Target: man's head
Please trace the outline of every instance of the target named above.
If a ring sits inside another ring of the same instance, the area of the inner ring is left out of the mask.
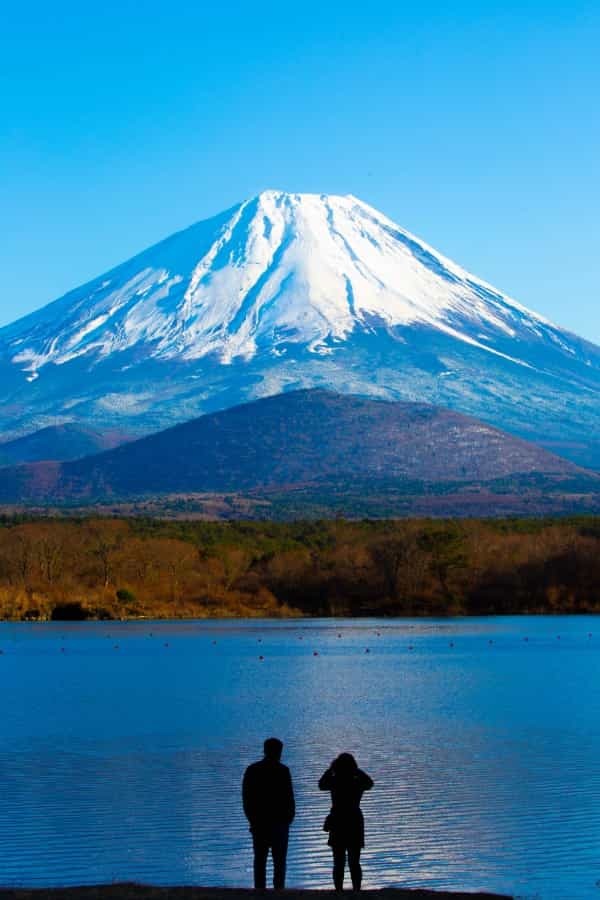
[[[265,758],[270,760],[279,761],[281,757],[283,747],[283,743],[277,738],[272,737],[265,740],[264,745],[264,754]]]

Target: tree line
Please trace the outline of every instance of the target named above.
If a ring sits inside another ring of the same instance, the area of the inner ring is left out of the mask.
[[[74,518],[66,519],[4,517],[0,522],[0,618],[13,619],[321,615],[441,615],[600,611],[600,518],[484,520],[335,520],[286,523],[177,521],[150,519]]]

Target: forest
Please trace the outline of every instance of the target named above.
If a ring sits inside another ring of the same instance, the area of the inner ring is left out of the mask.
[[[11,620],[280,616],[455,615],[600,611],[600,517],[541,519],[472,519],[334,520],[286,523],[179,521],[137,518],[34,518],[6,516],[0,519],[0,619]]]

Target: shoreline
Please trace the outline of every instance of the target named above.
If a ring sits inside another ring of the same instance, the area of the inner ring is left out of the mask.
[[[487,613],[451,613],[401,614],[395,615],[382,613],[354,614],[350,613],[337,615],[327,614],[284,615],[280,616],[266,615],[241,615],[171,616],[128,616],[109,618],[90,616],[81,619],[23,618],[12,618],[0,617],[0,624],[61,625],[92,623],[102,623],[108,626],[138,622],[156,623],[209,622],[234,622],[238,621],[257,622],[307,622],[319,620],[337,621],[352,620],[386,620],[392,622],[398,620],[415,620],[420,621],[488,619],[527,618],[582,618],[586,616],[600,616],[600,610],[553,611],[528,611]]]
[[[166,887],[124,882],[120,883],[85,886],[42,888],[0,888],[0,900],[82,900],[250,900],[268,895],[282,896],[288,900],[338,900],[339,894],[332,889],[309,889],[289,888],[282,891],[259,891],[249,888],[226,888],[183,886],[170,886]],[[360,891],[361,895],[367,895],[368,900],[514,900],[513,896],[484,892],[443,891],[426,889],[384,888]],[[356,895],[348,889],[344,893]]]

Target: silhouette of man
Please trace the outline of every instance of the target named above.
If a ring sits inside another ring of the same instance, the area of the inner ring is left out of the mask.
[[[290,825],[295,815],[295,802],[289,768],[280,762],[283,744],[278,738],[269,738],[264,743],[264,758],[250,765],[246,770],[243,778],[242,795],[244,812],[249,822],[253,840],[254,860],[254,888],[266,889],[266,867],[268,854],[271,849],[273,864],[273,888],[278,889],[285,888],[286,860]]]

